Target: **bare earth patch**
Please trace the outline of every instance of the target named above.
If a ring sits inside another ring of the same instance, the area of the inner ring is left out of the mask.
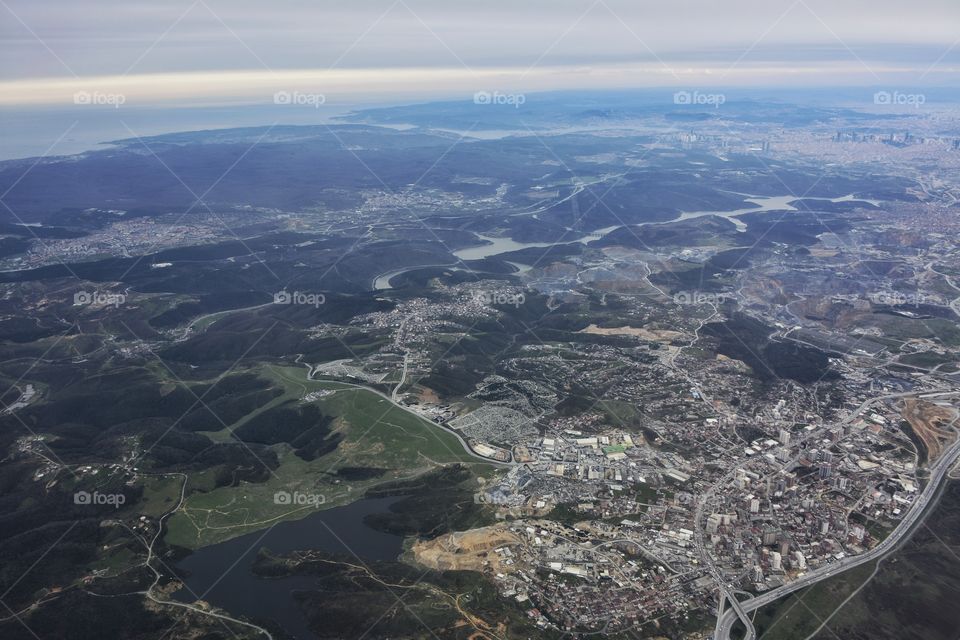
[[[447,534],[432,540],[420,540],[411,547],[415,558],[418,563],[436,570],[466,570],[483,571],[487,569],[502,573],[514,572],[516,566],[504,564],[505,556],[495,552],[496,548],[516,546],[522,541],[504,525],[498,524],[492,526]]]
[[[934,462],[940,456],[944,448],[952,443],[956,438],[956,434],[947,426],[957,417],[957,410],[939,405],[915,398],[904,398],[901,414],[910,425],[916,436],[922,440],[928,451],[928,462]]]
[[[600,335],[629,335],[638,337],[645,340],[656,342],[668,343],[678,338],[684,336],[682,332],[669,330],[637,328],[627,326],[612,328],[603,328],[593,324],[581,330],[580,333],[586,333]]]

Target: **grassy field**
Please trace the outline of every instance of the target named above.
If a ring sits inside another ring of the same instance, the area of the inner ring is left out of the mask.
[[[166,541],[189,548],[198,548],[267,527],[277,522],[304,517],[316,509],[339,506],[359,499],[367,488],[386,481],[413,476],[442,464],[459,462],[472,465],[479,471],[491,468],[470,456],[456,438],[437,425],[396,406],[376,393],[336,382],[306,380],[306,368],[267,366],[260,373],[282,387],[285,392],[252,415],[290,399],[298,399],[311,392],[325,390],[333,392],[315,401],[324,413],[335,417],[335,431],[344,437],[337,449],[312,461],[306,461],[294,455],[288,444],[274,445],[281,463],[266,483],[243,483],[236,487],[221,487],[211,491],[196,491],[192,481],[188,488],[188,497],[183,509],[170,518]],[[273,498],[278,491],[323,497],[321,505],[277,504]],[[359,468],[384,470],[378,478],[345,481],[335,475],[342,468]],[[219,440],[233,439],[230,431],[251,417],[247,417],[226,429],[206,434]]]
[[[754,621],[758,637],[764,640],[800,640],[806,638],[818,628],[823,620],[833,612],[836,607],[871,576],[875,563],[866,563],[840,575],[835,579],[822,582],[812,587],[786,597],[774,606],[766,607],[759,610]]]
[[[147,477],[144,482],[144,491],[137,508],[141,514],[155,518],[159,517],[175,508],[180,495],[181,488],[183,481],[181,477],[174,475],[162,476]]]

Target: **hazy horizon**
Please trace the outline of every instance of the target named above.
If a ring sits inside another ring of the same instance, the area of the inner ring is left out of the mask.
[[[159,5],[141,1],[94,0],[81,6],[59,0],[40,3],[11,0],[0,3],[6,19],[0,23],[0,131],[5,137],[0,159],[80,152],[111,139],[186,130],[278,123],[318,123],[356,107],[470,99],[477,91],[532,96],[543,92],[654,89],[685,91],[790,90],[812,85],[846,91],[861,88],[866,103],[872,90],[899,91],[959,87],[960,49],[955,30],[960,7],[949,0],[921,0],[911,3],[911,28],[904,29],[901,2],[872,2],[867,10],[820,0],[732,0],[721,5],[695,0],[660,4],[605,0],[531,0],[519,6],[500,0],[479,5],[428,0],[391,0],[363,3],[303,3],[286,0],[266,6],[250,1],[190,0]]]
[[[663,5],[615,0],[528,2],[518,6],[499,0],[480,6],[424,0],[397,0],[358,4],[278,2],[265,9],[256,2],[201,0],[158,6],[138,1],[95,0],[80,9],[61,0],[41,3],[12,0],[0,8],[9,17],[1,25],[0,105],[64,104],[77,91],[121,92],[132,105],[255,101],[278,90],[311,90],[348,99],[384,99],[388,96],[436,96],[439,88],[449,91],[492,89],[530,92],[563,89],[669,86],[736,86],[791,85],[860,86],[883,84],[934,86],[956,85],[960,52],[955,28],[960,8],[947,0],[921,0],[911,3],[911,29],[903,29],[902,3],[886,0],[871,3],[868,10],[819,0],[735,0],[718,5],[700,0],[684,0]]]

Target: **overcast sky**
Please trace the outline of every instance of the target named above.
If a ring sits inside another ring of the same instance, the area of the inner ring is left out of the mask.
[[[343,95],[425,94],[499,88],[530,91],[554,88],[731,85],[957,85],[960,71],[960,0],[483,0],[161,0],[0,0],[0,104],[54,103],[80,89],[118,91],[147,100],[209,100],[254,99],[265,91],[312,88]]]

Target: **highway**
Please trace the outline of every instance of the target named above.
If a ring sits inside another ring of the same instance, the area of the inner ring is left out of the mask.
[[[743,602],[721,613],[718,619],[713,640],[729,640],[732,628],[738,618],[746,621],[747,631],[744,640],[755,640],[756,632],[746,614],[769,604],[793,592],[811,585],[862,564],[879,558],[893,551],[908,538],[915,526],[921,522],[929,505],[933,502],[938,493],[941,483],[960,455],[960,440],[957,440],[941,457],[934,466],[930,467],[930,478],[927,486],[910,508],[907,514],[895,530],[883,541],[868,552],[839,561],[810,572],[790,583]]]

